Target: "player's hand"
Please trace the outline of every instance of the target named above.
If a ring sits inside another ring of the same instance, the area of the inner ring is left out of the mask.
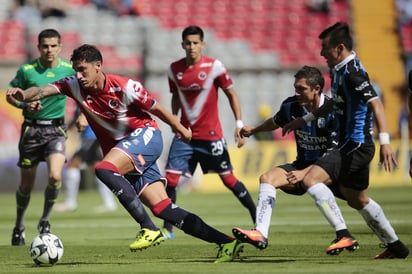
[[[24,91],[22,89],[18,88],[9,88],[7,91],[6,95],[8,96],[12,96],[13,97],[17,100],[23,102],[24,100]]]
[[[291,171],[286,174],[286,178],[289,184],[295,184],[303,180],[304,177],[306,173],[304,170],[293,170],[295,171]]]
[[[398,168],[398,162],[394,154],[390,145],[389,144],[385,144],[380,146],[380,164],[384,166],[385,171],[391,172],[394,168]],[[393,168],[392,166],[393,164]]]
[[[183,130],[180,130],[178,135],[180,140],[181,140],[186,143],[189,143],[192,137],[192,132],[190,128],[186,129],[185,127]]]
[[[300,128],[304,125],[305,121],[304,122],[303,118],[300,117],[296,119],[283,126],[282,131],[282,136],[284,136],[289,133],[294,131],[295,130]]]
[[[29,102],[27,104],[27,110],[32,113],[35,113],[41,110],[42,108],[43,110],[43,107],[40,101],[38,99],[37,101]]]
[[[88,122],[86,118],[82,113],[77,119],[75,123],[76,126],[79,132],[81,132],[85,130],[88,125]]]
[[[238,148],[242,147],[245,144],[246,140],[246,139],[242,137],[240,133],[241,129],[240,128],[236,128],[235,131],[235,141],[237,145]]]
[[[253,135],[252,129],[254,128],[250,126],[244,126],[244,127],[240,129],[239,134],[242,137],[249,137]]]

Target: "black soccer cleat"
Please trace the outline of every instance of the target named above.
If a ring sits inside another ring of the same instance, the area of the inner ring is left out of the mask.
[[[380,254],[376,255],[373,259],[387,259],[402,258],[400,259],[406,258],[409,254],[409,248],[399,240],[392,243],[390,243],[386,245],[386,250]]]
[[[25,237],[24,228],[20,230],[19,228],[15,227],[13,230],[11,242],[12,246],[24,246],[25,244]]]
[[[49,221],[45,220],[44,221],[40,221],[37,228],[38,228],[39,233],[41,234],[46,233],[50,233],[51,231],[51,227]]]

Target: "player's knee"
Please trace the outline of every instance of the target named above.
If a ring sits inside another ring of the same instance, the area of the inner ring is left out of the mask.
[[[231,189],[236,185],[238,181],[236,177],[231,173],[230,174],[221,176],[222,182],[223,180],[224,185]]]
[[[118,168],[113,164],[110,162],[106,161],[102,161],[98,163],[97,163],[95,167],[95,170],[96,174],[101,172],[103,170],[108,170],[114,172],[119,172]]]
[[[265,172],[259,177],[259,181],[261,184],[264,183],[270,184],[274,186],[275,187],[279,187],[280,185],[280,183],[276,181],[277,177],[276,179],[274,175],[269,172]]]
[[[58,186],[61,184],[62,176],[61,170],[60,172],[53,172],[52,170],[49,174],[49,178],[48,181],[49,185],[57,187]]]
[[[102,161],[95,165],[95,175],[105,184],[110,188],[110,186],[106,183],[110,181],[111,175],[112,177],[114,173],[119,173],[119,171],[117,167],[113,164],[107,161]]]
[[[173,188],[177,187],[177,186],[179,182],[180,174],[170,173],[166,173],[167,185],[169,187],[173,187]]]

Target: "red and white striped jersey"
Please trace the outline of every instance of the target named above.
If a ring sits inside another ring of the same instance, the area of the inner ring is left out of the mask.
[[[60,93],[68,96],[74,99],[87,119],[101,145],[104,154],[108,153],[109,150],[116,145],[118,141],[130,134],[134,129],[145,127],[152,127],[158,129],[157,123],[152,118],[146,111],[150,110],[156,103],[156,101],[140,82],[131,79],[116,75],[106,74],[105,85],[102,90],[94,91],[86,90],[81,87],[75,76],[67,77],[50,84],[57,88]]]
[[[219,88],[224,89],[232,88],[232,80],[223,64],[220,61],[210,57],[202,56],[201,61],[191,66],[187,66],[184,58],[171,64],[168,70],[168,75],[170,92],[179,94],[179,98],[181,113],[181,123],[186,127],[190,127],[192,131],[192,139],[201,140],[215,140],[223,138],[223,134],[219,117],[218,106],[218,92]]]

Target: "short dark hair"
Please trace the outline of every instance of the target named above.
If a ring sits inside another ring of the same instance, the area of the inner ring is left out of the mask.
[[[182,40],[186,40],[184,39],[189,35],[199,35],[202,42],[204,38],[204,33],[203,31],[199,26],[195,25],[190,25],[183,30],[182,35]]]
[[[38,44],[40,45],[45,38],[58,38],[58,41],[60,44],[61,40],[61,36],[59,32],[57,30],[53,29],[45,29],[40,32],[38,36]]]
[[[332,46],[336,46],[342,43],[350,52],[353,48],[353,41],[348,24],[343,22],[338,22],[333,25],[329,27],[322,31],[318,38],[321,39],[329,38],[329,44]]]
[[[98,61],[103,62],[103,58],[101,53],[96,46],[91,45],[87,44],[84,44],[79,47],[75,49],[74,50],[70,60],[71,62],[84,61],[88,63]]]
[[[316,87],[318,85],[320,86],[321,90],[322,91],[324,87],[325,81],[323,76],[320,70],[315,67],[307,66],[303,66],[294,76],[296,80],[300,79],[305,78],[308,85],[312,88]]]

